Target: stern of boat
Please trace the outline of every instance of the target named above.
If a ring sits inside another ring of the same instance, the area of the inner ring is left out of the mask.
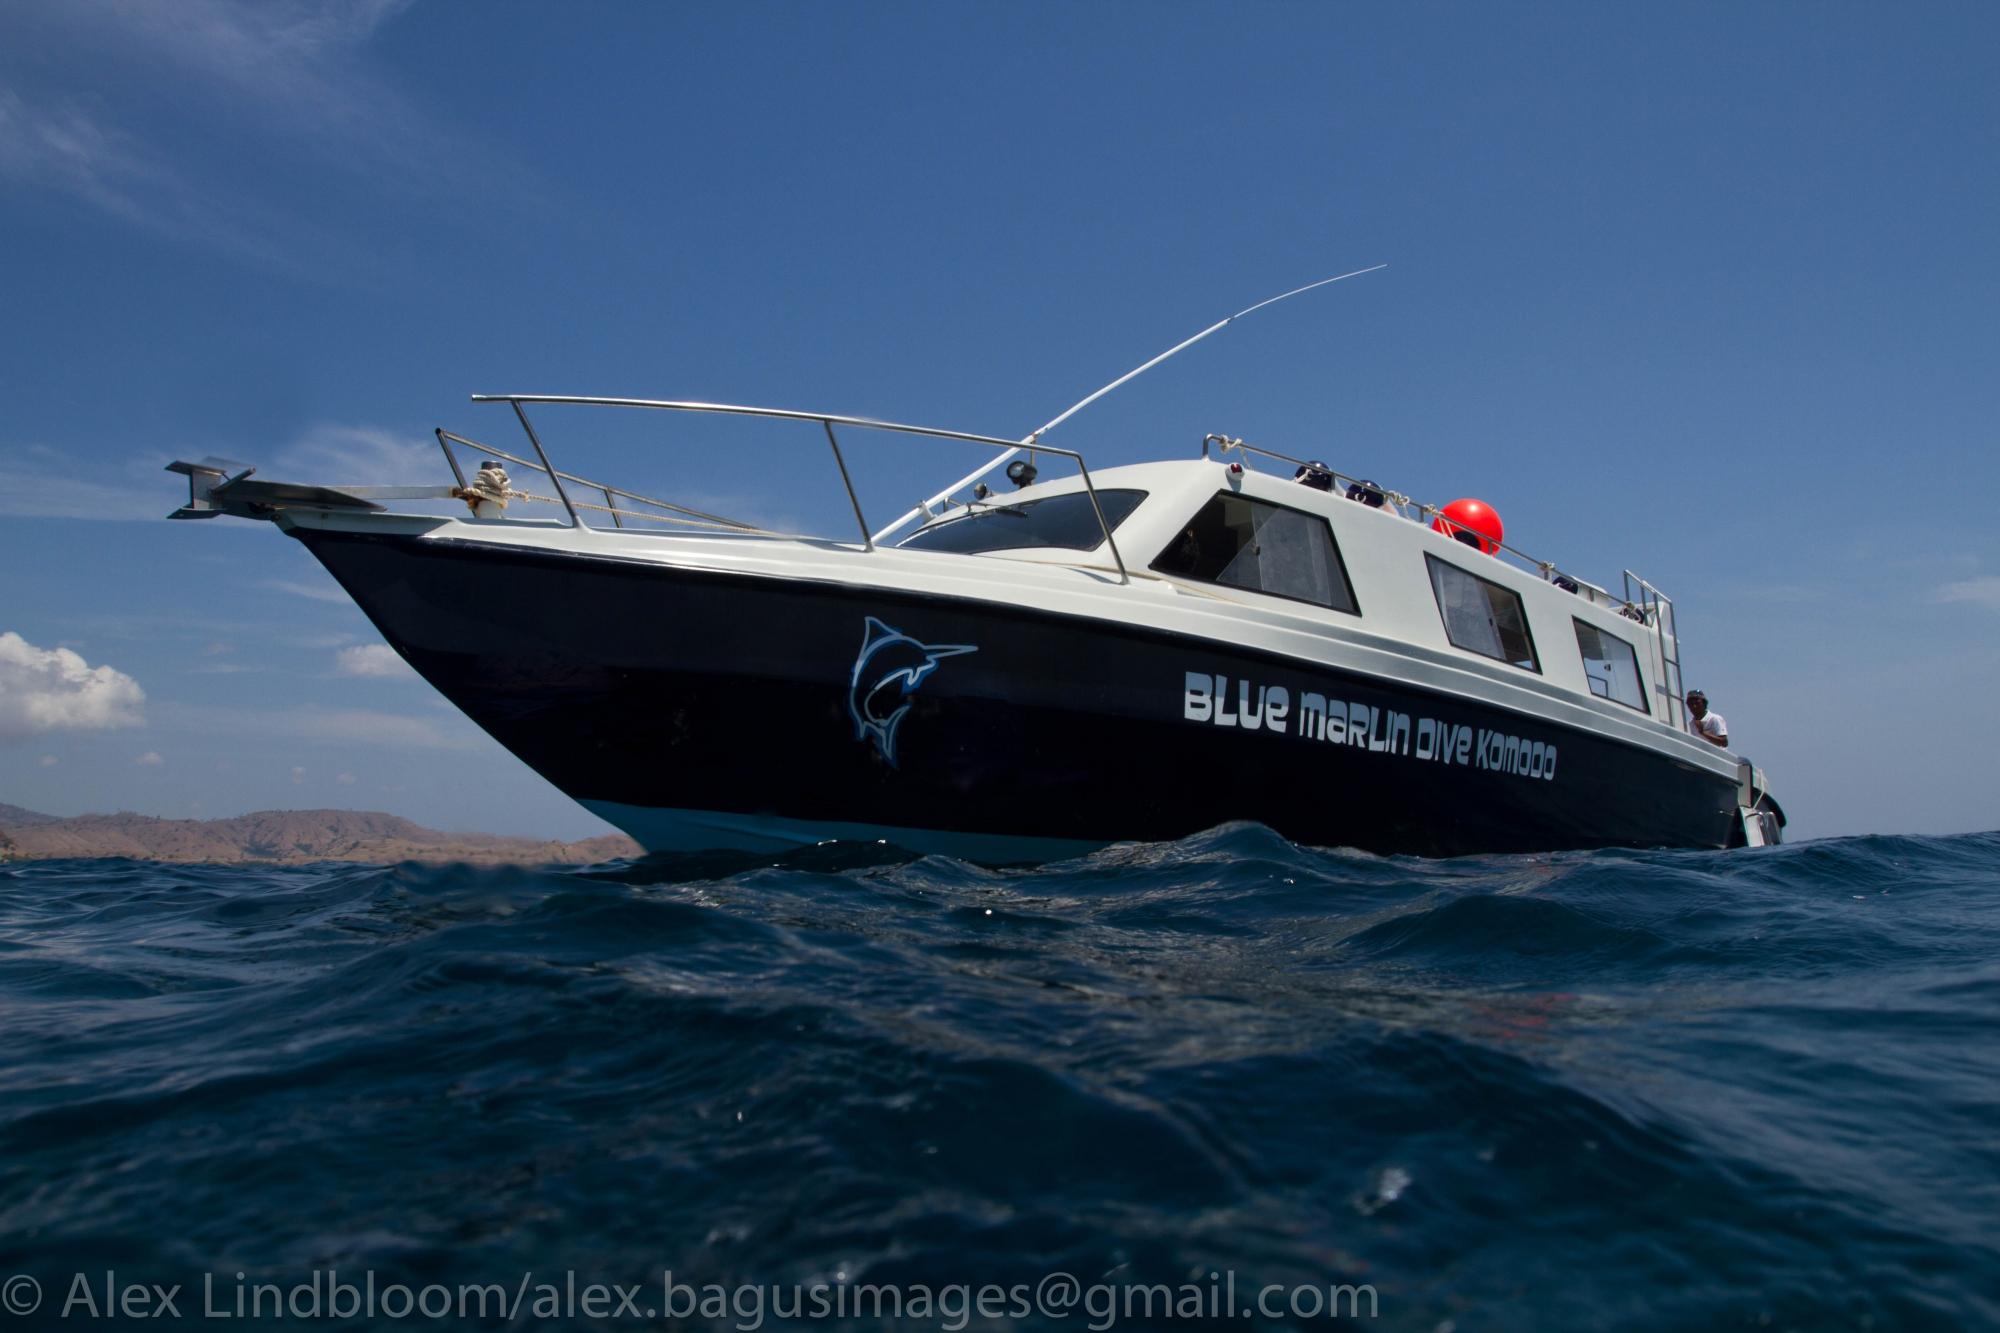
[[[1783,831],[1787,822],[1783,809],[1769,793],[1767,779],[1762,769],[1746,758],[1739,763],[1738,786],[1738,827],[1730,845],[1738,847],[1758,847],[1779,845],[1783,840]]]

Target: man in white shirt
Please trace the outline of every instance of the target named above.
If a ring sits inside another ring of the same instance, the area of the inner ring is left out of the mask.
[[[1728,746],[1728,731],[1725,719],[1719,714],[1709,710],[1707,696],[1701,690],[1692,690],[1685,696],[1689,714],[1688,726],[1691,733],[1720,747]]]

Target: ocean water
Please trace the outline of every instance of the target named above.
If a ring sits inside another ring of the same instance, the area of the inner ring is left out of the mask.
[[[1640,1328],[1928,1329],[2000,1326],[2000,836],[1847,839],[1740,853],[1615,852],[1424,861],[1297,847],[1256,825],[1230,825],[1177,843],[1136,845],[1033,869],[995,870],[873,846],[829,846],[785,858],[658,858],[573,871],[392,867],[214,868],[103,860],[0,866],[0,1329],[120,1325],[562,1327],[1249,1328],[1350,1324],[1417,1330]]]

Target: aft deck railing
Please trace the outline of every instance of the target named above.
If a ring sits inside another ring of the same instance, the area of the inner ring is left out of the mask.
[[[1024,449],[1070,459],[1077,467],[1122,584],[1131,580],[1083,456],[1075,451],[1044,444],[854,416],[706,402],[564,395],[473,394],[473,402],[505,402],[513,408],[538,462],[493,450],[488,451],[546,474],[573,527],[588,527],[578,510],[609,512],[616,528],[631,518],[720,526],[746,535],[777,536],[765,529],[647,497],[556,469],[524,407],[529,404],[610,407],[737,416],[816,423],[823,429],[861,534],[863,550],[871,552],[877,547],[850,477],[835,426],[982,445],[1011,453]],[[437,436],[462,490],[467,482],[452,449],[453,444],[477,450],[487,447],[439,429]],[[572,499],[565,481],[604,494],[603,506]],[[657,508],[666,514],[644,514],[617,507],[616,496]],[[920,511],[935,518],[927,504]]]

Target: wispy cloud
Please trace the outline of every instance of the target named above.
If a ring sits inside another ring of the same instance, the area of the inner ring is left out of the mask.
[[[45,445],[29,444],[0,450],[0,516],[74,518],[159,521],[186,497],[180,479],[160,472],[165,460],[128,458],[112,463],[83,464],[76,458]]]
[[[484,734],[469,724],[370,709],[340,709],[311,704],[282,709],[222,708],[189,704],[162,704],[157,710],[156,725],[172,731],[215,732],[255,736],[263,740],[295,739],[344,746],[424,750],[465,750],[487,743]]]
[[[481,737],[463,728],[449,729],[428,719],[371,710],[346,709],[342,710],[308,708],[294,713],[290,725],[295,734],[308,739],[397,748],[456,750],[476,745]]]
[[[374,678],[416,678],[416,674],[404,659],[386,644],[361,644],[342,648],[336,653],[336,672],[341,675]]]
[[[319,424],[276,454],[267,470],[288,480],[307,480],[317,483],[375,484],[446,483],[450,475],[433,436],[397,433],[380,427]]]
[[[192,674],[239,674],[263,671],[262,666],[229,659],[236,651],[236,644],[216,640],[207,644],[202,651],[205,658],[209,659],[205,664],[192,669]]]
[[[1969,603],[2000,612],[2000,576],[1988,575],[1947,583],[1936,589],[1933,595],[1933,601],[1945,603]]]
[[[370,41],[405,5],[402,0],[64,0],[60,3],[0,5],[0,51],[35,52],[36,60],[9,62],[8,86],[0,92],[0,181],[69,197],[129,224],[324,277],[326,255],[339,251],[349,266],[378,262],[317,223],[313,210],[269,184],[301,160],[322,172],[375,180],[392,176],[400,193],[453,187],[469,168],[463,146],[371,67]]]
[[[149,159],[129,136],[101,123],[92,112],[79,105],[33,106],[12,88],[0,88],[0,180],[72,195],[128,222],[146,223],[145,211],[138,202],[141,194],[178,190],[178,185],[156,160]]]
[[[117,44],[173,63],[267,106],[273,113],[302,124],[375,125],[398,111],[383,104],[394,96],[369,75],[341,64],[391,17],[407,7],[408,0],[180,0],[167,7],[146,0],[71,0],[67,7],[80,18],[81,24]]]
[[[137,756],[133,761],[134,765],[145,767],[156,767],[164,765],[164,758],[156,751],[147,751]]]
[[[324,584],[310,584],[289,580],[271,579],[262,581],[259,586],[291,595],[331,603],[346,603],[349,599],[346,593],[336,584],[330,581]]]
[[[80,655],[66,648],[41,649],[10,630],[0,634],[0,744],[18,742],[57,731],[92,731],[144,725],[144,692],[133,678],[107,665],[91,667]]]
[[[1724,590],[1728,595],[1768,603],[1783,603],[1802,604],[1826,601],[1831,594],[1829,589],[1808,584],[1747,582],[1728,585]]]
[[[254,196],[174,165],[170,153],[106,119],[106,111],[57,95],[30,103],[16,89],[0,89],[0,183],[72,197],[132,226],[223,250],[308,277],[315,271],[294,253],[302,247],[325,253],[339,247],[331,235],[310,219],[296,218]]]
[[[95,455],[87,457],[42,443],[0,444],[0,516],[158,521],[186,500],[186,481],[163,471],[174,454],[153,452],[110,459]],[[340,485],[446,484],[451,479],[433,436],[373,426],[316,423],[273,452],[243,460],[256,466],[258,478]],[[197,443],[178,450],[179,456],[199,458],[216,450]],[[345,601],[345,597],[328,591],[301,594]],[[224,444],[222,452],[255,452]]]

